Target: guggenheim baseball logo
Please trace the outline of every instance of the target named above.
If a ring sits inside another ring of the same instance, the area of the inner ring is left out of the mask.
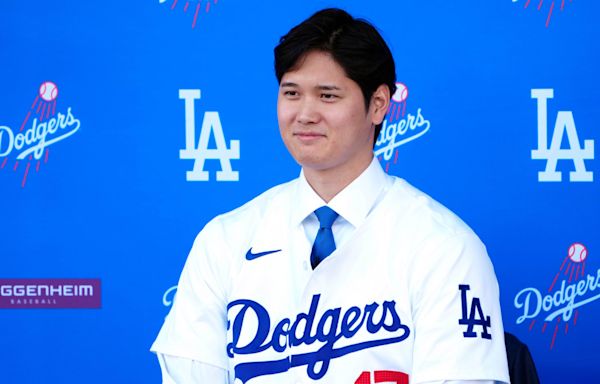
[[[201,91],[198,89],[179,89],[179,98],[185,101],[185,148],[180,150],[180,159],[189,160],[194,160],[193,170],[187,172],[186,177],[186,181],[210,181],[209,172],[205,170],[205,163],[207,159],[219,160],[220,164],[221,170],[216,172],[216,181],[239,181],[239,172],[232,170],[231,159],[240,159],[240,144],[239,140],[230,140],[228,149],[218,111],[205,111],[199,137],[197,144],[196,141],[195,100],[201,99]],[[209,148],[209,140],[211,135],[213,136],[216,148]]]
[[[100,279],[0,279],[0,308],[9,309],[48,309],[71,308],[101,308],[101,283]]]
[[[49,147],[68,138],[77,132],[80,127],[80,122],[73,113],[70,106],[64,112],[57,111],[58,86],[49,80],[41,84],[37,95],[19,128],[15,130],[8,126],[0,125],[0,170],[11,168],[15,172],[23,169],[23,175],[21,181],[21,187],[25,186],[33,164],[37,173],[40,169],[42,163],[47,164],[50,151]],[[8,161],[14,162],[7,168]]]
[[[586,271],[586,264],[589,252],[586,246],[580,243],[574,243],[569,247],[567,255],[563,260],[548,289],[540,289],[533,287],[524,288],[515,295],[514,302],[515,307],[523,313],[516,320],[516,324],[527,324],[530,332],[537,327],[542,333],[546,333],[548,327],[551,335],[550,349],[553,349],[558,335],[563,333],[567,335],[570,329],[576,326],[579,316],[579,309],[600,299],[600,269]]]
[[[408,87],[402,83],[396,82],[397,89],[392,98],[388,113],[384,119],[381,131],[376,142],[374,152],[382,164],[385,164],[385,170],[389,173],[390,163],[396,164],[398,160],[398,148],[401,146],[419,138],[429,131],[431,125],[429,121],[423,116],[422,109],[418,108],[416,112],[412,114],[406,110],[408,95]]]

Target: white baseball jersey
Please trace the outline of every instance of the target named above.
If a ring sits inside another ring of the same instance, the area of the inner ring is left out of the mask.
[[[182,273],[175,302],[152,349],[163,354],[184,357],[228,370],[235,383],[253,384],[310,383],[416,383],[441,380],[493,380],[509,382],[496,278],[484,246],[472,230],[451,212],[401,179],[385,175],[379,165],[372,166],[352,184],[364,182],[364,178],[384,179],[388,187],[368,189],[379,192],[376,197],[351,188],[353,196],[341,192],[339,196],[349,202],[365,199],[370,201],[368,210],[348,220],[359,225],[313,272],[309,262],[312,244],[306,235],[302,222],[320,203],[318,197],[306,198],[312,191],[303,177],[271,189],[238,209],[214,219],[198,235]],[[329,204],[334,207],[337,196]]]

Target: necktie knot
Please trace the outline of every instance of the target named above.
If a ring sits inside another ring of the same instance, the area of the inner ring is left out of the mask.
[[[323,206],[314,211],[318,219],[320,224],[320,228],[330,229],[332,225],[339,215],[332,209],[327,206]]]

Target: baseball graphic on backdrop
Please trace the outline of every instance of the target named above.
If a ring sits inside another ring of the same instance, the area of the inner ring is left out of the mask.
[[[583,244],[579,243],[574,243],[569,247],[568,254],[570,259],[574,262],[578,263],[584,261],[587,257],[587,249]]]
[[[392,97],[393,100],[398,103],[406,101],[408,97],[408,88],[403,83],[397,82],[396,83],[397,89]]]
[[[50,81],[45,81],[47,82],[42,83],[39,90],[39,94],[42,99],[49,102],[54,100],[57,98],[58,94],[58,89],[55,83],[54,83]]]

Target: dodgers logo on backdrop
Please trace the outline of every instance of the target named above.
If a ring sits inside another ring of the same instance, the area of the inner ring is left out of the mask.
[[[596,269],[586,270],[586,265],[589,252],[585,245],[580,243],[573,243],[568,249],[567,255],[563,260],[548,289],[540,289],[533,287],[524,288],[515,295],[514,302],[515,307],[523,313],[516,320],[516,324],[527,324],[530,332],[537,326],[542,333],[546,333],[547,328],[550,327],[551,340],[550,349],[554,348],[559,329],[563,328],[565,334],[577,324],[580,308],[591,304],[600,299],[600,268]]]
[[[168,308],[170,308],[173,304],[176,294],[178,286],[179,285],[174,285],[166,290],[163,295],[162,301],[164,306]]]
[[[21,187],[25,186],[33,163],[36,173],[40,170],[42,162],[46,164],[49,158],[50,146],[67,139],[78,131],[80,127],[80,122],[75,116],[70,106],[64,111],[57,111],[58,86],[53,82],[47,81],[41,84],[37,95],[19,128],[14,130],[8,126],[0,125],[0,170],[11,168],[15,172],[23,168],[23,176],[21,180]],[[12,166],[6,167],[10,160],[14,160]]]
[[[531,151],[531,158],[535,160],[546,160],[546,166],[544,171],[538,172],[538,182],[562,182],[562,173],[556,170],[558,160],[569,160],[573,162],[576,171],[570,172],[569,177],[570,182],[593,182],[593,172],[587,171],[584,160],[594,160],[594,140],[584,140],[583,149],[581,146],[572,111],[561,111],[557,113],[551,141],[548,146],[548,100],[554,97],[554,89],[531,89],[531,97],[537,101],[538,128],[537,126],[538,148]],[[561,148],[565,132],[569,148]]]
[[[210,13],[211,7],[218,4],[218,0],[207,0],[203,2],[202,0],[159,0],[159,3],[162,4],[167,3],[171,11],[177,8],[181,9],[184,13],[188,13],[189,10],[192,15],[193,13],[192,24],[192,29],[195,28],[197,23],[200,19],[202,13]]]
[[[537,11],[543,11],[547,12],[545,26],[548,27],[553,13],[558,12],[562,13],[568,3],[572,2],[572,0],[555,0],[547,1],[545,5],[543,0],[541,0],[532,2],[531,0],[512,0],[513,3],[522,3],[525,10],[531,5],[537,9]]]
[[[375,155],[379,158],[380,162],[385,163],[385,169],[388,173],[393,156],[393,164],[397,163],[399,147],[420,137],[429,131],[431,124],[423,115],[422,109],[419,107],[415,113],[406,112],[407,101],[408,97],[408,87],[402,83],[396,82],[397,89],[392,98],[388,112],[383,122],[381,131],[377,139],[374,151]]]
[[[219,160],[222,171],[216,171],[216,181],[239,181],[239,173],[232,169],[231,159],[240,159],[240,144],[239,140],[231,140],[228,148],[227,146],[222,125],[220,120],[219,113],[214,111],[205,111],[197,145],[196,141],[195,100],[201,99],[201,93],[199,89],[181,89],[179,92],[179,98],[185,100],[185,139],[186,147],[180,150],[180,159],[189,160],[194,160],[193,170],[186,173],[186,181],[209,181],[209,172],[204,170],[205,162],[208,159]],[[209,139],[212,134],[217,148],[209,148]]]

